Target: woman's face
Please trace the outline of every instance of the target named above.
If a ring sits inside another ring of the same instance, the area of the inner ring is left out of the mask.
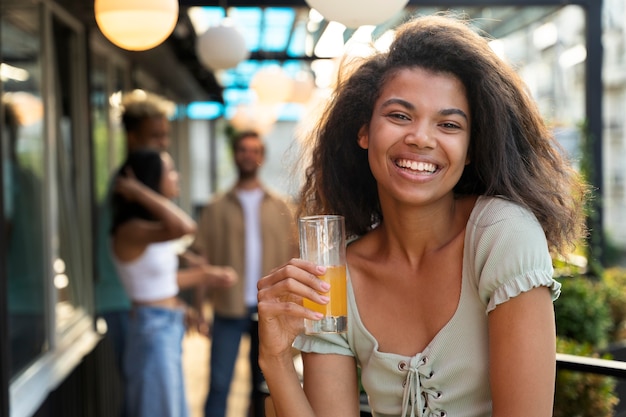
[[[443,73],[435,73],[419,68],[407,68],[401,70],[386,82],[375,104],[370,124],[360,129],[358,142],[361,147],[368,150],[368,157],[371,170],[378,183],[379,195],[381,199],[389,198],[402,202],[421,205],[431,203],[451,194],[469,160],[468,151],[470,136],[470,110],[464,86],[456,77]]]
[[[161,156],[163,167],[160,186],[161,192],[164,196],[171,199],[177,197],[179,194],[179,175],[174,166],[174,162],[169,154],[162,152]]]
[[[170,144],[170,123],[166,117],[156,116],[158,117],[149,117],[142,120],[142,121],[136,130],[128,133],[128,145],[130,151],[147,148],[159,150],[166,150]]]

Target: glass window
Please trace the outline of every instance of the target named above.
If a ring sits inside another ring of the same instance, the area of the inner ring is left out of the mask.
[[[6,268],[10,347],[10,377],[15,376],[49,347],[46,329],[46,275],[44,217],[44,193],[43,183],[45,162],[42,93],[41,80],[40,35],[38,26],[30,23],[38,21],[37,9],[29,8],[7,12],[1,16],[1,66],[4,112],[2,135],[3,208],[5,225]]]
[[[84,218],[89,212],[88,197],[86,206],[81,199],[81,191],[90,174],[79,164],[80,158],[79,133],[81,126],[81,118],[86,118],[78,104],[79,81],[85,75],[80,73],[82,69],[75,58],[78,54],[79,35],[71,28],[53,16],[52,24],[53,32],[53,59],[52,84],[55,110],[53,124],[55,143],[53,149],[56,184],[56,188],[52,193],[52,204],[58,204],[56,208],[58,239],[53,239],[53,249],[54,286],[56,294],[56,318],[57,330],[62,331],[78,317],[76,314],[85,309],[89,310],[90,294],[88,287],[91,283],[88,265],[89,255],[88,246],[83,238],[86,234]],[[82,137],[83,142],[87,142],[87,137]]]
[[[92,56],[90,76],[90,96],[91,104],[94,165],[93,172],[95,199],[98,205],[102,204],[105,197],[110,178],[115,169],[122,163],[126,151],[124,135],[120,118],[120,105],[122,94],[129,89],[126,75],[127,70],[111,62],[111,58],[95,52]]]
[[[98,341],[91,314],[93,306],[91,238],[91,165],[89,159],[86,66],[83,26],[67,15],[58,14],[45,2],[3,2],[0,17],[0,68],[2,105],[0,170],[3,188],[1,205],[3,250],[0,274],[3,280],[2,309],[6,308],[9,340],[2,350],[8,356],[10,383],[10,415],[17,417],[33,415],[45,398],[77,365]]]

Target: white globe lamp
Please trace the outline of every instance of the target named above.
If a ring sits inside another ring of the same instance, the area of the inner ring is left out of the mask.
[[[309,0],[305,2],[312,8],[316,9],[326,20],[338,22],[350,28],[356,28],[363,25],[378,25],[390,19],[407,5],[409,0]]]
[[[232,25],[228,19],[224,19],[219,25],[211,27],[196,39],[196,53],[198,58],[202,65],[213,71],[227,69],[236,67],[240,62],[248,58],[249,54],[244,36]]]
[[[114,44],[124,49],[135,51],[141,51],[153,48],[165,41],[175,28],[178,18],[179,9],[178,0],[95,0],[94,9],[96,22],[104,36]]]
[[[308,102],[311,98],[315,89],[315,80],[312,73],[308,71],[300,71],[294,76],[293,81],[293,85],[291,97],[289,99],[290,102],[303,104]]]
[[[293,88],[293,80],[285,73],[281,67],[277,66],[269,66],[259,70],[253,77],[250,83],[250,87],[256,94],[258,101],[262,103],[274,104],[286,102],[292,94]]]

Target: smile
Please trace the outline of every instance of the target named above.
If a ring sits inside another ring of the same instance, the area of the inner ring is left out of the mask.
[[[420,162],[412,160],[406,159],[400,159],[396,161],[396,165],[401,168],[408,169],[412,171],[423,173],[427,173],[432,174],[437,170],[437,166],[435,164],[424,162]]]

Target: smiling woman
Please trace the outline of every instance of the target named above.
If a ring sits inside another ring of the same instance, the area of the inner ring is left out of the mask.
[[[555,370],[555,333],[552,301],[558,297],[561,285],[553,279],[551,255],[566,253],[579,236],[583,226],[582,203],[587,188],[563,156],[518,76],[466,22],[448,15],[419,17],[400,26],[389,50],[361,61],[340,83],[311,136],[312,157],[300,196],[300,215],[337,214],[345,216],[347,233],[353,238],[347,249],[349,328],[344,335],[302,335],[302,319],[316,320],[315,312],[296,302],[303,297],[324,305],[323,267],[296,258],[259,281],[260,361],[278,416],[359,416],[358,375],[375,415],[423,417],[445,416],[486,417],[552,416]],[[304,366],[304,393],[289,359],[291,345],[302,351]]]
[[[382,45],[398,22],[407,20],[413,13],[428,14],[438,11],[440,0],[411,1],[396,20],[374,27],[351,30],[310,11],[303,0],[179,0],[180,12],[176,28],[162,44],[145,54],[121,50],[102,35],[96,26],[93,1],[59,0],[0,0],[0,73],[3,104],[0,108],[2,129],[1,178],[3,197],[0,296],[0,370],[0,415],[19,417],[46,414],[74,417],[117,416],[121,405],[120,387],[114,353],[115,325],[106,326],[94,288],[104,282],[97,254],[102,247],[95,237],[101,225],[98,208],[104,203],[108,182],[126,156],[126,138],[119,117],[121,92],[138,88],[166,96],[177,104],[171,123],[171,154],[181,172],[181,196],[176,200],[189,213],[197,213],[213,192],[228,187],[236,175],[223,156],[230,155],[224,126],[241,103],[251,104],[255,97],[248,85],[259,67],[278,64],[292,77],[305,71],[325,91],[336,82],[332,59],[318,59],[315,46],[329,32],[336,34],[335,47],[363,39]],[[620,61],[619,34],[624,32],[623,10],[613,1],[581,0],[570,2],[544,0],[545,7],[528,6],[526,0],[464,0],[464,9],[480,29],[493,35],[509,62],[528,78],[529,95],[538,99],[547,120],[559,121],[559,136],[568,140],[568,151],[578,149],[580,138],[579,119],[584,118],[593,138],[594,180],[607,194],[596,198],[595,233],[601,233],[604,213],[607,229],[622,247],[626,241],[626,227],[620,227],[623,170],[620,165],[622,120],[614,114],[623,100],[624,80],[612,76]],[[337,170],[321,178],[318,160],[310,171],[321,182],[317,208],[349,213],[348,219],[368,227],[357,234],[366,238],[375,225],[391,229],[397,209],[380,211],[376,178],[372,176],[365,150],[358,145],[358,132],[370,119],[381,79],[365,67],[355,93],[342,103],[338,121],[322,134],[330,139],[318,148]],[[186,13],[191,6],[215,6],[224,18],[226,2],[230,17],[248,19],[243,27],[258,48],[234,70],[214,75],[195,60],[195,34]],[[268,133],[268,158],[262,174],[275,189],[293,191],[303,177],[286,175],[285,162],[299,147],[290,144],[315,118],[303,110],[303,98],[292,99],[298,106],[283,106],[278,121]],[[388,284],[378,292],[385,307],[402,313],[404,294],[391,294],[391,290],[428,297],[426,285],[413,292],[409,286],[425,276],[403,270],[398,260],[413,252],[396,250],[396,242],[407,236],[437,243],[446,233],[427,234],[426,210],[406,211],[395,239],[382,246],[397,262],[384,264],[398,276],[375,275]],[[475,105],[469,105],[473,131],[482,114],[491,118],[470,135],[470,161],[455,193],[472,195],[484,193],[471,187],[490,177],[492,161],[510,161],[505,158],[486,159],[472,150],[481,136],[509,114],[500,114],[497,107],[477,113]],[[422,154],[418,160],[407,147],[398,165],[431,172],[433,182],[443,173],[444,159],[433,154],[432,167]],[[367,285],[356,285],[364,322],[376,334],[376,324],[367,313],[379,301],[360,297],[368,291]],[[408,187],[390,189],[402,204],[422,186],[390,170]],[[24,96],[43,104],[12,122],[10,105],[23,105]],[[400,330],[394,318],[386,324],[400,333],[428,332],[418,319]],[[194,113],[191,102],[220,103],[217,113]],[[456,288],[446,278],[457,276],[440,267],[440,288]],[[603,89],[601,74],[609,74],[610,89]],[[566,51],[578,59],[561,60],[559,51]],[[459,268],[450,258],[440,264],[450,269]],[[556,33],[545,33],[547,22],[555,25]],[[348,271],[359,279],[355,260]],[[508,182],[524,179],[515,175],[501,177]],[[368,142],[381,143],[378,135],[369,134]],[[452,237],[448,244],[458,249],[458,237]],[[613,122],[603,131],[603,117]],[[398,277],[406,278],[406,286],[397,285]],[[485,152],[492,152],[491,143],[483,143]],[[277,403],[281,403],[280,390],[273,393]],[[516,146],[504,150],[516,157]],[[502,170],[515,173],[516,164]],[[280,319],[289,320],[289,314],[277,314]],[[382,398],[371,388],[373,400]],[[343,158],[344,147],[353,158]],[[380,347],[391,346],[382,337]],[[277,290],[269,285],[262,294]],[[453,55],[447,48],[440,57]],[[512,249],[503,258],[514,258]],[[603,26],[610,36],[601,37]],[[603,103],[611,104],[603,115]],[[420,115],[408,112],[408,120]],[[387,148],[395,152],[398,142]],[[369,383],[377,376],[369,372]],[[349,246],[353,251],[360,239]],[[316,189],[305,195],[313,198]]]

